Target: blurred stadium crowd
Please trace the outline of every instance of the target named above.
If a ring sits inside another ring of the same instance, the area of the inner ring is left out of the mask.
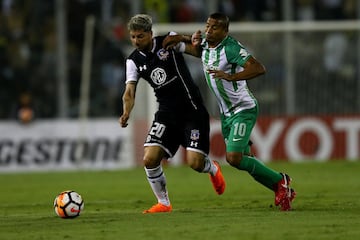
[[[148,0],[144,1],[128,0],[67,0],[66,5],[67,23],[67,48],[69,99],[69,106],[68,117],[78,117],[79,93],[81,74],[81,64],[84,35],[84,20],[89,15],[93,15],[97,18],[94,43],[90,98],[90,117],[119,116],[121,112],[121,96],[124,85],[124,58],[128,54],[129,44],[126,27],[126,23],[136,9],[151,14],[156,23],[204,22],[209,13],[206,7],[209,2],[214,3],[217,11],[226,12],[232,21],[241,22],[248,22],[283,21],[285,16],[281,0],[197,0]],[[0,119],[4,120],[17,118],[19,105],[26,105],[34,109],[37,118],[57,118],[57,99],[56,70],[57,66],[56,9],[56,0],[1,0],[0,15]],[[300,21],[307,20],[349,20],[357,18],[357,0],[293,0],[292,4],[293,10],[292,20]]]

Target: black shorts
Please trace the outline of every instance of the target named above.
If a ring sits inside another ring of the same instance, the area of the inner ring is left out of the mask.
[[[170,158],[174,156],[180,145],[189,150],[197,151],[206,155],[209,153],[209,133],[210,129],[209,122],[209,115],[206,109],[201,108],[201,109],[177,116],[173,113],[158,111],[155,114],[154,120],[149,130],[144,146],[160,146],[163,148]]]

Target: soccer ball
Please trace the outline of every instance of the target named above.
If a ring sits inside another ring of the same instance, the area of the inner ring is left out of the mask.
[[[55,212],[59,217],[64,218],[74,218],[79,216],[84,207],[84,202],[81,196],[81,195],[76,192],[71,190],[61,192],[55,199],[54,202],[54,208]]]

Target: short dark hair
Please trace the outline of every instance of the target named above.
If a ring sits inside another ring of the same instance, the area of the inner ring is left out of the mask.
[[[214,13],[213,13],[208,17],[216,20],[226,29],[227,31],[229,27],[229,20],[228,16],[222,13],[218,12]]]
[[[152,31],[152,19],[150,15],[144,14],[138,14],[134,16],[133,16],[128,23],[128,30],[130,31],[143,30],[146,32]]]

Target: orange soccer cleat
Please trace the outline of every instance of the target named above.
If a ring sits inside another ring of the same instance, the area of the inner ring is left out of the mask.
[[[167,206],[160,203],[158,203],[154,205],[149,209],[143,211],[143,214],[152,213],[170,212],[172,211],[172,207],[171,205]]]
[[[215,190],[218,195],[224,194],[223,193],[225,189],[225,181],[223,175],[221,171],[221,168],[218,162],[217,161],[213,161],[217,168],[216,174],[213,177],[210,173],[210,179]]]

